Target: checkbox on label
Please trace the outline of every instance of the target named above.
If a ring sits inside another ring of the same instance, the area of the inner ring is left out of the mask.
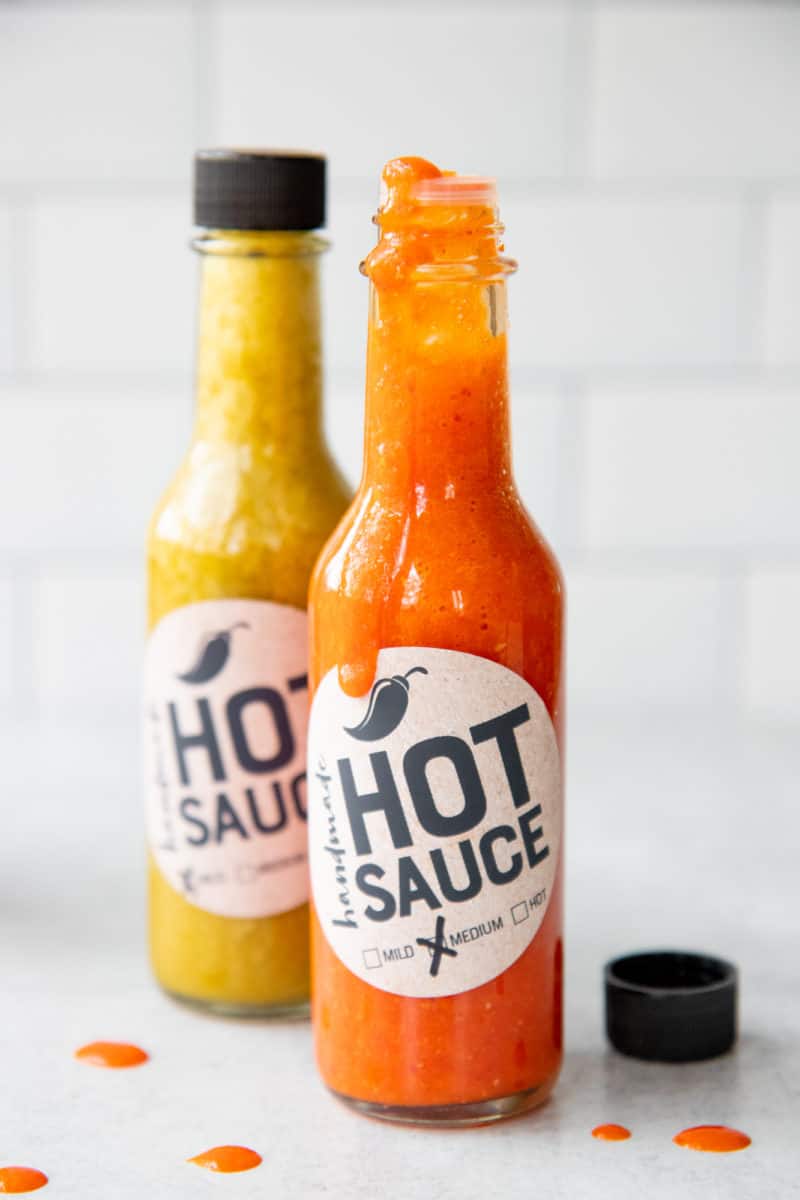
[[[378,968],[382,966],[382,962],[379,950],[375,948],[363,950],[363,957],[365,968],[370,969]]]
[[[512,907],[511,912],[512,919],[514,924],[517,925],[528,919],[529,915],[529,910],[527,901],[522,901]]]

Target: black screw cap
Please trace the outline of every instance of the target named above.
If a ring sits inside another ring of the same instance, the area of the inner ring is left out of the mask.
[[[202,228],[259,231],[296,231],[317,229],[325,225],[326,191],[326,161],[323,156],[304,152],[221,149],[208,149],[197,152],[194,159],[194,224]]]
[[[738,972],[734,965],[718,958],[676,951],[655,951],[621,957],[607,964],[605,970],[606,1030],[611,1044],[621,1053],[641,1059],[666,1062],[698,1061],[723,1054],[731,1048],[736,1038]]]

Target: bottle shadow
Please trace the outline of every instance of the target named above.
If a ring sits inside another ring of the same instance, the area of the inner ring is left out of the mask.
[[[780,1039],[746,1032],[740,1036],[732,1049],[720,1057],[687,1063],[666,1063],[645,1061],[626,1056],[609,1047],[596,1050],[579,1050],[567,1053],[561,1079],[554,1096],[551,1108],[566,1112],[578,1110],[597,1112],[597,1121],[633,1118],[639,1113],[652,1112],[659,1104],[665,1117],[670,1115],[689,1124],[695,1115],[710,1120],[720,1119],[739,1110],[745,1100],[752,1100],[753,1080],[769,1077],[779,1092],[785,1090],[787,1100],[792,1090],[791,1082],[784,1077],[782,1070],[787,1047]]]

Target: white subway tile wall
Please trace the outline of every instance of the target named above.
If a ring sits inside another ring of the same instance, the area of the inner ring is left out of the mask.
[[[596,120],[591,162],[600,176],[617,177],[766,179],[800,173],[800,140],[797,135],[797,118],[800,107],[800,7],[780,0],[752,0],[748,3],[702,0],[645,3],[625,0],[596,6],[594,71],[591,95]]]
[[[588,701],[600,708],[608,703],[610,685],[632,705],[662,709],[673,705],[707,709],[723,700],[720,685],[719,658],[722,648],[724,585],[711,571],[662,569],[648,571],[576,569],[571,573],[569,594],[571,638],[568,679],[571,693],[577,703]]]
[[[594,367],[739,364],[743,345],[738,336],[738,293],[743,237],[742,207],[734,200],[610,196],[587,194],[512,201],[503,206],[507,249],[522,265],[511,285],[511,343],[515,362],[558,370]]]
[[[773,366],[790,365],[800,366],[800,194],[790,198],[776,198],[769,206],[767,216],[767,245],[765,310],[762,330],[763,350],[768,363]]]
[[[486,151],[492,150],[491,171],[510,179],[557,177],[563,172],[565,148],[563,130],[569,97],[565,87],[568,7],[560,4],[499,3],[489,14],[483,5],[417,1],[376,5],[366,3],[266,4],[228,2],[214,6],[211,31],[216,48],[214,78],[216,109],[211,118],[215,137],[224,144],[270,142],[323,148],[330,156],[333,176],[376,179],[388,153],[414,153],[455,164],[465,172],[487,174]],[[487,24],[503,39],[500,48],[486,52]]]
[[[14,628],[14,585],[9,577],[0,576],[0,704],[12,704],[14,695],[15,671],[13,636]]]
[[[114,387],[88,383],[81,388],[72,384],[62,387],[0,386],[0,407],[3,423],[14,435],[0,437],[0,478],[9,502],[0,507],[0,555],[32,556],[46,561],[51,557],[101,562],[110,554],[140,555],[144,544],[146,516],[154,501],[154,488],[165,481],[177,464],[190,430],[190,389],[186,385],[156,390],[150,385]]]
[[[356,267],[372,244],[379,166],[396,153],[421,153],[461,170],[498,175],[508,251],[521,262],[510,292],[516,470],[525,501],[564,562],[568,579],[571,703],[655,714],[674,708],[800,723],[800,69],[800,7],[777,0],[536,0],[438,0],[370,5],[362,0],[170,0],[57,3],[29,0],[0,6],[0,584],[0,705],[42,714],[132,716],[137,701],[144,609],[142,548],[149,512],[183,451],[191,422],[195,269],[190,250],[190,157],[195,144],[307,145],[330,154],[330,253],[325,265],[328,425],[334,449],[353,482],[360,468],[367,288]]]
[[[14,346],[16,327],[16,317],[14,311],[14,301],[12,259],[13,250],[12,211],[10,205],[0,202],[0,372],[10,371],[14,364]]]
[[[746,634],[743,678],[745,702],[749,711],[760,717],[791,718],[800,722],[800,639],[796,631],[800,609],[800,568],[754,570],[748,578],[746,589]]]
[[[192,263],[187,247],[190,207],[187,200],[152,197],[96,199],[89,195],[35,201],[31,213],[32,260],[30,266],[30,368],[36,371],[139,372],[186,369],[191,357],[192,333],[195,310]]]
[[[582,524],[585,541],[596,548],[637,548],[647,546],[680,553],[701,552],[707,559],[725,552],[791,551],[800,534],[800,387],[695,384],[678,386],[653,385],[625,390],[590,389],[587,403]]]
[[[75,714],[90,709],[96,713],[98,723],[117,712],[127,712],[138,701],[144,607],[144,582],[135,562],[129,566],[103,565],[87,568],[54,566],[34,582],[32,602],[36,636],[33,664],[35,682],[44,712]]]
[[[34,3],[3,5],[0,9],[0,104],[0,179],[12,182],[92,182],[188,178],[195,119],[193,21],[193,4],[176,0],[104,4],[96,2]]]

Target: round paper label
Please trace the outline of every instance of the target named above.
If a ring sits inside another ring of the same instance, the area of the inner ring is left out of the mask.
[[[559,857],[562,815],[559,753],[552,722],[541,698],[523,678],[495,663],[466,653],[403,646],[380,651],[377,678],[368,696],[353,700],[340,689],[336,668],[323,678],[313,701],[309,737],[309,841],[313,900],[325,937],[348,970],[378,989],[409,997],[441,997],[472,989],[498,976],[522,954],[538,931],[549,903]]]
[[[144,700],[147,835],[150,849],[164,877],[187,901],[209,912],[232,917],[260,917],[288,911],[308,901],[306,809],[307,619],[305,612],[273,603],[239,599],[203,602],[179,608],[162,619],[149,637],[146,657]]]

